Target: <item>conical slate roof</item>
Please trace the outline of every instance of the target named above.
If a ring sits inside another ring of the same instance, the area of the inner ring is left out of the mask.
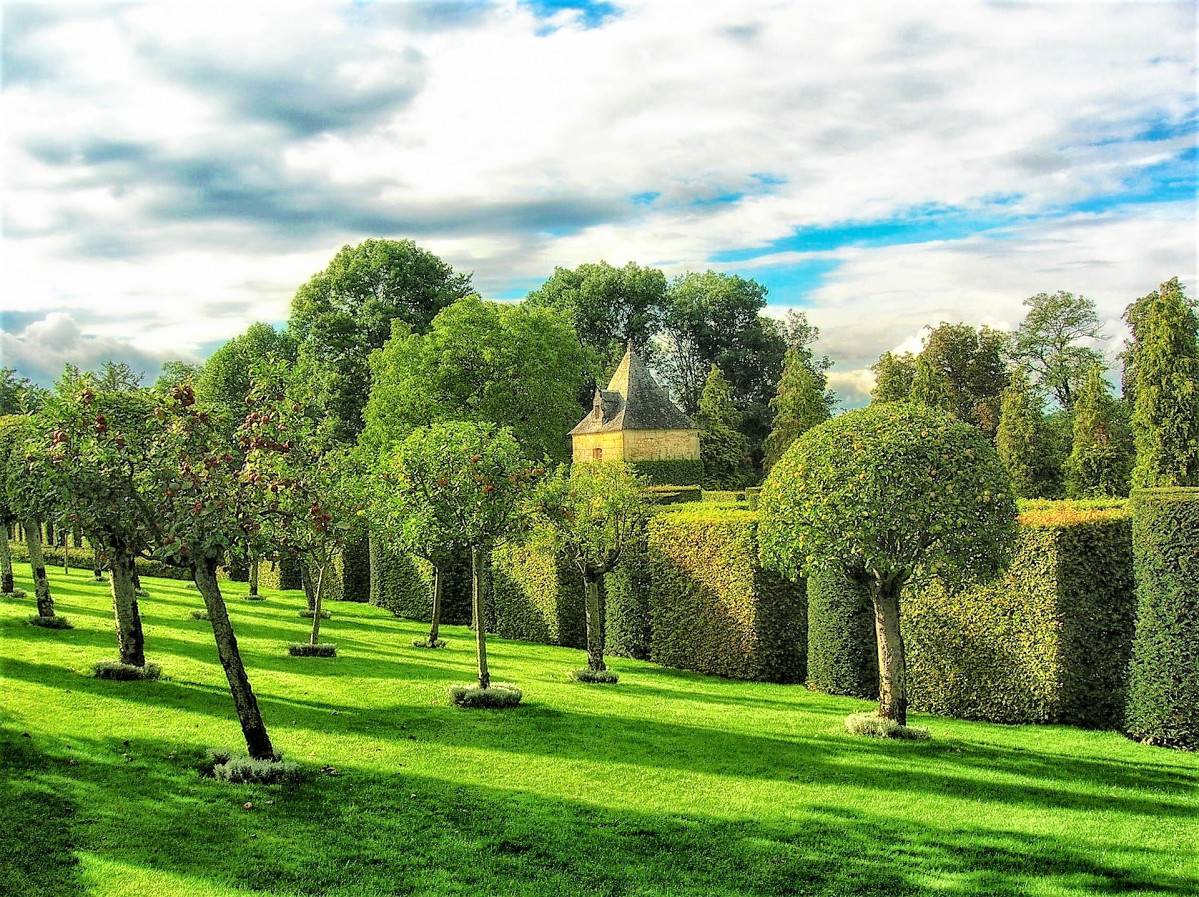
[[[625,430],[694,430],[695,426],[685,414],[672,402],[663,388],[656,382],[643,362],[636,354],[631,342],[606,391],[597,389],[593,410],[570,432],[571,436]]]

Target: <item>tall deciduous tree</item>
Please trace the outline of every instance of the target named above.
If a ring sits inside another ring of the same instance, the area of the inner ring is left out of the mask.
[[[1072,498],[1127,496],[1133,461],[1133,447],[1126,410],[1122,402],[1111,395],[1101,367],[1097,364],[1075,394],[1072,450],[1066,464],[1067,494]]]
[[[729,385],[719,368],[712,365],[694,418],[699,431],[701,457],[704,467],[704,486],[714,489],[728,489],[744,486],[750,463],[747,438],[739,431],[741,415],[732,402]]]
[[[493,304],[473,297],[454,304],[437,315],[428,334],[411,333],[401,328],[374,359],[374,385],[365,415],[367,424],[359,444],[369,459],[385,457],[415,428],[447,420],[467,420],[509,427],[527,456],[562,461],[569,459],[568,433],[580,416],[576,397],[587,373],[587,359],[570,324],[561,313],[551,309]]]
[[[109,379],[106,385],[86,375],[70,393],[51,396],[43,412],[43,434],[48,442],[45,467],[49,481],[56,487],[56,503],[67,511],[70,521],[81,528],[92,542],[106,551],[112,571],[110,582],[120,662],[134,666],[145,667],[145,645],[136,590],[136,560],[151,550],[150,531],[145,521],[147,509],[137,483],[149,461],[149,447],[154,420],[152,398],[142,390],[121,388],[122,383]]]
[[[36,421],[27,414],[0,418],[0,476],[4,489],[3,503],[9,516],[19,522],[27,545],[39,617],[55,617],[54,603],[46,572],[42,544],[42,520],[56,511],[54,487],[45,475],[41,462],[41,440]]]
[[[1190,486],[1199,485],[1199,328],[1194,301],[1188,298],[1176,277],[1142,300],[1134,326],[1135,354],[1133,358],[1134,394],[1132,425],[1136,449],[1136,463],[1132,478],[1134,487],[1179,485]]]
[[[555,476],[543,482],[536,495],[536,511],[539,527],[583,577],[587,636],[588,670],[601,673],[607,669],[604,659],[606,611],[603,578],[642,537],[649,514],[647,485],[623,461],[573,464],[569,473],[562,466]]]
[[[1041,293],[1025,300],[1024,304],[1029,310],[1014,337],[1011,355],[1029,369],[1039,387],[1054,398],[1063,409],[1072,410],[1076,392],[1094,365],[1102,362],[1102,355],[1094,348],[1084,345],[1084,340],[1102,340],[1104,335],[1093,301],[1081,295],[1060,291],[1053,294]]]
[[[684,274],[670,283],[662,352],[657,367],[685,413],[695,416],[711,365],[719,367],[729,384],[732,401],[743,417],[739,430],[747,437],[754,464],[760,463],[763,442],[770,431],[773,417],[768,404],[775,394],[787,345],[786,338],[776,320],[762,316],[768,290],[763,285],[740,276],[711,272]]]
[[[152,434],[147,464],[137,482],[144,515],[142,522],[151,535],[156,554],[163,560],[189,571],[204,601],[214,636],[219,660],[226,676],[250,757],[265,761],[276,756],[247,674],[216,575],[217,567],[244,544],[247,535],[260,526],[253,502],[247,492],[248,480],[241,451],[227,436],[227,429],[209,409],[198,403],[190,383],[155,396],[154,418],[158,423]]]
[[[324,269],[299,288],[292,302],[289,328],[299,344],[299,363],[315,386],[335,436],[349,442],[362,430],[362,411],[370,388],[369,353],[382,347],[392,333],[393,322],[400,321],[417,333],[425,331],[439,311],[471,293],[470,275],[455,273],[447,263],[409,240],[367,240],[355,246],[345,245]]]
[[[248,327],[245,332],[231,339],[217,349],[204,365],[199,377],[195,379],[194,386],[197,397],[219,411],[230,426],[236,426],[244,418],[246,401],[253,387],[253,370],[264,362],[273,360],[288,366],[295,364],[298,348],[292,335],[288,331],[278,332],[269,323],[257,322]]]
[[[1002,393],[1008,382],[1008,372],[1004,357],[1008,342],[1008,334],[986,326],[977,328],[963,323],[956,324],[942,323],[927,334],[917,360],[922,361],[938,380],[938,397],[936,403],[926,400],[925,404],[946,409],[960,420],[975,426],[990,438],[994,438],[997,427]],[[921,386],[919,363],[913,383],[913,399],[918,399]]]
[[[630,340],[639,352],[643,352],[651,339],[661,328],[666,305],[666,278],[659,269],[640,266],[630,261],[621,269],[602,261],[594,264],[583,264],[574,269],[556,268],[552,277],[527,295],[526,302],[530,307],[552,308],[564,313],[574,326],[581,344],[594,353],[598,364],[594,375],[598,380],[608,376],[622,357]]]
[[[905,585],[921,571],[954,579],[984,577],[1003,563],[1015,534],[1016,504],[1009,479],[992,445],[975,429],[943,413],[905,403],[883,403],[847,413],[807,432],[775,466],[761,493],[759,533],[763,560],[788,575],[838,569],[869,593],[874,603],[880,667],[880,715],[905,725],[907,703],[906,664],[900,626],[900,597]]]
[[[1018,366],[1011,374],[1009,385],[1003,392],[1000,417],[996,435],[996,444],[999,456],[1010,476],[1017,495],[1024,498],[1045,497],[1050,487],[1051,477],[1047,468],[1048,457],[1041,399],[1033,389],[1023,368]]]
[[[796,439],[813,427],[829,419],[836,402],[835,396],[828,388],[823,366],[813,361],[810,352],[806,353],[797,348],[790,348],[785,356],[783,371],[778,387],[778,394],[769,402],[774,415],[773,427],[765,442],[764,469],[767,474]]]
[[[537,476],[545,471],[525,461],[509,429],[469,422],[446,422],[414,430],[399,448],[396,458],[396,477],[400,500],[414,508],[421,502],[430,528],[450,535],[459,543],[470,547],[472,558],[472,600],[476,630],[479,688],[488,689],[491,683],[486,650],[486,631],[482,581],[483,555],[522,531],[527,526],[522,504]]]
[[[875,378],[875,383],[871,391],[871,401],[879,403],[909,400],[911,394],[916,372],[916,356],[909,352],[898,354],[887,350],[870,368]]]

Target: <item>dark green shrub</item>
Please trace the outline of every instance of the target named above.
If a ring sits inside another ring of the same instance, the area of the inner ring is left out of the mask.
[[[698,459],[677,459],[673,460],[632,462],[631,466],[637,474],[646,478],[650,483],[662,485],[697,486],[702,483],[704,473],[703,462]]]
[[[427,561],[381,542],[376,546],[374,563],[375,575],[372,580],[370,603],[388,609],[397,617],[425,622],[430,621],[432,609],[432,567]],[[460,551],[451,556],[450,561],[443,566],[442,624],[465,625],[471,623],[470,560],[469,551]]]
[[[341,600],[367,603],[370,597],[370,565],[368,541],[364,536],[347,542],[341,554],[341,568],[342,590]]]
[[[256,594],[250,594],[248,593],[239,597],[243,600],[257,602],[266,600],[266,596],[262,593]]]
[[[189,612],[189,619],[195,621],[209,621],[210,618],[207,610],[194,610]]]
[[[297,612],[299,617],[309,619],[313,619],[315,612],[304,608]],[[331,612],[323,610],[321,610],[321,620],[331,619]]]
[[[907,647],[909,685],[912,708],[944,715],[1006,723],[1053,722],[1095,727],[1114,727],[1121,718],[1133,630],[1134,610],[1130,522],[1123,509],[1080,510],[1065,501],[1047,510],[1027,512],[1021,517],[1016,553],[1007,572],[988,584],[950,590],[936,580],[916,585],[905,591],[904,637]]]
[[[447,643],[444,639],[438,638],[432,641],[427,637],[413,640],[413,647],[429,649],[437,649],[444,648]]]
[[[492,683],[486,690],[476,685],[451,685],[448,691],[451,702],[457,706],[465,708],[505,708],[517,706],[522,698],[522,691],[514,685],[506,683]]]
[[[1133,535],[1137,596],[1137,616],[1124,730],[1132,737],[1151,744],[1192,749],[1199,748],[1199,488],[1176,487],[1139,490],[1133,493]]]
[[[586,646],[586,630],[582,575],[548,547],[528,539],[493,552],[491,578],[494,606],[494,632],[505,638],[513,638],[577,648]]]
[[[11,599],[21,599],[25,598],[27,594],[25,590],[17,588],[14,588],[11,592],[5,593],[0,593],[0,597]]]
[[[67,618],[58,615],[50,617],[35,615],[28,618],[26,622],[31,625],[41,628],[59,630],[72,629],[73,627]]]
[[[336,645],[331,643],[323,643],[314,645],[307,643],[293,643],[288,646],[288,655],[295,657],[311,657],[330,658],[336,656]]]
[[[821,571],[807,580],[808,620],[807,687],[812,690],[873,700],[878,698],[878,659],[874,609],[869,594],[847,578],[842,571]]]
[[[703,491],[700,487],[684,485],[678,486],[659,485],[650,487],[649,499],[653,504],[662,505],[669,505],[702,501]]]
[[[650,602],[650,577],[647,546],[644,541],[627,554],[620,564],[604,578],[606,598],[607,652],[612,655],[646,659],[650,656],[652,632]]]
[[[614,684],[618,682],[618,675],[610,669],[598,670],[594,670],[586,667],[570,671],[570,678],[575,681],[588,684]]]
[[[301,566],[298,558],[287,556],[283,556],[277,559],[260,561],[258,578],[260,588],[267,588],[281,590],[298,590],[303,588],[301,577]]]
[[[806,657],[806,598],[804,586],[786,580],[764,569],[759,562],[756,515],[746,511],[715,508],[659,514],[650,524],[648,534],[650,576],[651,660],[669,666],[734,678],[786,682],[803,682]]]
[[[159,679],[161,675],[161,668],[156,664],[148,663],[141,667],[112,660],[98,662],[92,666],[94,678],[120,681],[151,680]]]

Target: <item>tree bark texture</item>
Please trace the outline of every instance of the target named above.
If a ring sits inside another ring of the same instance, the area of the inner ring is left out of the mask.
[[[11,553],[8,535],[8,524],[0,525],[0,594],[11,594],[14,590],[14,578]]]
[[[55,617],[54,605],[47,577],[41,539],[41,528],[36,522],[28,520],[21,523],[25,534],[34,584],[38,614],[43,617]]]
[[[255,597],[259,595],[258,583],[259,571],[259,564],[260,560],[258,555],[255,553],[251,560],[249,575],[249,595]]]
[[[70,571],[69,542],[66,532],[62,531],[62,547],[63,555],[62,562],[64,575],[68,575]]]
[[[605,670],[604,653],[605,646],[604,603],[602,592],[602,575],[590,571],[584,574],[587,649],[589,670],[600,671]]]
[[[305,593],[308,611],[312,613],[315,609],[315,603],[316,599],[314,585],[308,564],[302,556],[299,559],[299,564],[302,587]]]
[[[490,676],[487,662],[486,647],[486,635],[485,614],[483,604],[482,570],[483,558],[483,551],[477,547],[472,547],[472,600],[475,622],[478,668],[478,679],[480,688],[485,689],[490,688]]]
[[[313,624],[310,639],[310,644],[314,645],[318,644],[321,620],[321,614],[325,573],[331,560],[327,555],[319,569],[313,603]]]
[[[134,580],[135,562],[133,557],[121,551],[114,551],[110,583],[114,610],[120,662],[140,667],[145,666],[144,639]]]
[[[274,760],[275,754],[241,658],[236,639],[215,574],[217,563],[216,559],[207,559],[193,567],[193,578],[204,600],[213,631],[219,658],[226,675],[250,756],[260,760]]]
[[[879,715],[906,726],[907,695],[906,690],[906,667],[904,643],[900,629],[899,586],[891,581],[875,577],[870,589],[875,611],[880,683],[879,694]]]
[[[100,550],[97,546],[93,548],[93,569],[95,581],[99,582],[103,580],[103,564]]]
[[[434,564],[432,568],[433,581],[432,586],[432,611],[429,641],[430,646],[434,645],[438,639],[441,613],[442,591],[442,568],[440,564]]]

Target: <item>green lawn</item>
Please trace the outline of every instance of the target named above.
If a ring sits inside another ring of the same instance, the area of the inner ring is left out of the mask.
[[[332,660],[287,658],[285,644],[305,638],[301,593],[273,593],[261,604],[236,599],[245,585],[230,584],[228,601],[248,669],[276,745],[310,773],[299,786],[232,786],[201,778],[194,769],[207,747],[243,747],[208,625],[186,619],[201,598],[182,583],[147,579],[152,597],[142,600],[148,657],[165,671],[162,682],[111,682],[87,677],[92,662],[116,656],[108,592],[84,572],[51,576],[58,608],[77,628],[53,632],[25,625],[33,599],[0,601],[1,721],[0,894],[60,895],[405,894],[666,895],[889,894],[1199,894],[1199,756],[1143,747],[1116,735],[1055,727],[1007,727],[914,716],[934,731],[931,743],[873,742],[844,735],[843,718],[867,703],[809,693],[801,687],[733,682],[616,659],[622,682],[614,688],[577,685],[566,674],[583,663],[582,651],[490,639],[493,677],[522,686],[526,705],[511,711],[463,711],[447,704],[446,687],[473,678],[473,642],[467,629],[446,627],[447,649],[431,653],[410,646],[425,629],[369,606],[337,603],[323,629],[342,655]],[[27,566],[18,568],[18,585],[32,591]]]

